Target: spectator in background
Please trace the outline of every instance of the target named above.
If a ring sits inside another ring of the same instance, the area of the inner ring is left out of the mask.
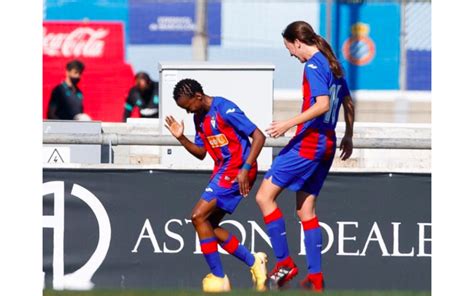
[[[85,68],[84,64],[78,60],[72,60],[66,64],[66,77],[64,81],[53,89],[48,107],[47,118],[49,119],[72,120],[90,120],[90,117],[84,113],[83,106],[83,96],[82,91],[77,87]]]
[[[132,111],[135,106],[139,108],[140,118],[159,118],[158,110],[159,112],[159,84],[151,79],[147,73],[143,72],[138,72],[135,76],[135,86],[132,87],[129,92],[125,103],[125,107],[123,117],[123,121],[125,122],[127,118],[131,116]]]

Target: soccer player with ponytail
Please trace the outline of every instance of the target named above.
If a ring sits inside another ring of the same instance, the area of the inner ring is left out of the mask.
[[[287,242],[284,218],[276,202],[278,196],[285,187],[296,192],[296,210],[304,231],[308,274],[301,283],[303,287],[316,291],[322,292],[324,288],[324,280],[321,268],[322,237],[316,212],[316,201],[334,158],[336,147],[336,139],[335,130],[340,106],[343,106],[346,126],[345,133],[340,146],[342,160],[348,159],[352,153],[352,139],[354,116],[354,105],[346,82],[343,75],[343,71],[330,46],[322,37],[316,34],[307,22],[297,21],[288,25],[282,34],[285,45],[291,56],[297,58],[301,63],[305,63],[303,77],[303,96],[302,113],[288,120],[273,122],[266,131],[272,138],[280,137],[292,127],[297,126],[296,134],[275,159],[260,187],[256,196],[256,200],[262,212],[277,262],[269,277],[269,287],[277,290],[297,275],[298,269],[290,255]]]

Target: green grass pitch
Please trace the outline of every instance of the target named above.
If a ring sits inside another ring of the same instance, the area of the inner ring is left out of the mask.
[[[195,290],[97,290],[80,292],[78,291],[63,291],[45,290],[43,294],[45,296],[204,296],[215,295],[238,296],[258,296],[267,295],[294,296],[315,295],[314,293],[302,291],[292,290],[276,292],[268,292],[260,293],[249,290],[235,290],[229,293],[208,294]],[[427,296],[432,295],[430,291],[360,291],[328,291],[323,294],[325,296]]]

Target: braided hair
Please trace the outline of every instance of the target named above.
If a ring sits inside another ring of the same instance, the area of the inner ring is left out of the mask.
[[[178,82],[175,86],[173,93],[173,98],[174,98],[176,102],[181,96],[185,96],[190,98],[194,96],[197,92],[198,93],[204,94],[202,87],[196,80],[191,79],[187,78],[189,79],[184,79]]]

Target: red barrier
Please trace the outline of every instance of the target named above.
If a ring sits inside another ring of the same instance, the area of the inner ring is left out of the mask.
[[[74,59],[80,59],[86,66],[79,85],[84,94],[84,111],[94,120],[118,122],[122,120],[125,98],[129,89],[133,84],[133,71],[131,66],[125,62],[125,53],[123,24],[119,22],[43,22],[43,118],[46,118],[47,109],[52,89],[65,78],[65,67],[67,62]]]

